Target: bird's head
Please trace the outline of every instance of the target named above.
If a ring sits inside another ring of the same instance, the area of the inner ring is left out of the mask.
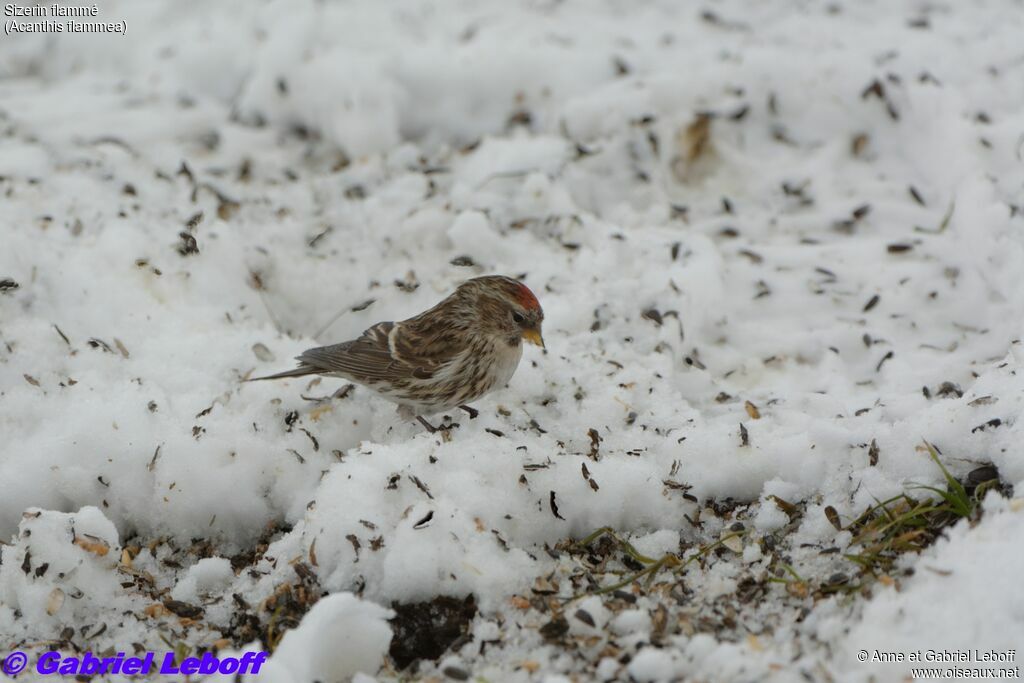
[[[471,306],[476,323],[487,333],[502,337],[512,346],[517,346],[522,338],[543,348],[542,326],[544,314],[539,302],[531,290],[524,284],[514,279],[502,276],[487,276],[472,279],[462,284],[457,291]]]

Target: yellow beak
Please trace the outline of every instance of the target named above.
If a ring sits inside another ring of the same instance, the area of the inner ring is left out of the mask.
[[[532,344],[545,348],[544,342],[540,330],[537,329],[530,328],[523,330],[522,337]]]

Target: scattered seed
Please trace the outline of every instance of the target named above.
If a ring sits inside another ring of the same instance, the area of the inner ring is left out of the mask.
[[[865,133],[858,133],[851,139],[851,154],[855,157],[860,157],[866,149],[870,139],[869,135]]]
[[[68,338],[56,324],[53,324],[54,329],[56,330],[58,334],[67,345],[70,346],[70,342]]]
[[[833,506],[829,505],[824,508],[824,514],[832,526],[838,531],[842,531],[842,525],[838,514],[836,510]]]
[[[308,241],[307,246],[313,248],[325,237],[330,234],[333,230],[333,226],[327,226]]]
[[[559,616],[540,627],[539,632],[546,641],[558,641],[569,632],[569,625],[563,616]]]
[[[350,310],[353,312],[358,312],[366,309],[373,304],[377,300],[371,298],[353,306]]]
[[[551,490],[549,496],[549,503],[550,509],[553,514],[556,518],[564,521],[566,519],[560,515],[558,507],[556,500],[556,494],[554,490]]]
[[[301,431],[304,432],[311,441],[313,445],[314,451],[319,451],[319,443],[315,436],[305,428],[300,428]]]
[[[187,232],[183,231],[179,233],[180,243],[177,248],[179,254],[184,257],[194,254],[198,254],[200,253],[197,242],[194,236]]]
[[[772,500],[779,508],[789,516],[792,517],[796,516],[799,512],[797,506],[775,495],[769,495],[768,499]]]
[[[467,681],[470,677],[470,673],[464,669],[454,666],[447,666],[441,671],[444,675],[453,680],[462,681]]]
[[[163,606],[169,611],[182,618],[195,619],[201,618],[204,614],[204,610],[200,607],[178,600],[168,599],[163,602]]]
[[[413,528],[418,530],[426,527],[433,518],[434,514],[434,511],[429,511],[426,515],[413,525]]]
[[[591,444],[588,456],[596,461],[599,456],[599,448],[602,440],[598,431],[593,428],[588,429],[588,434]]]
[[[885,354],[879,362],[876,367],[876,372],[880,372],[883,364],[888,360],[894,357],[894,351],[890,350]]]
[[[113,351],[109,345],[104,341],[100,339],[96,338],[90,338],[87,343],[93,348],[99,348],[108,353],[113,353]]]
[[[754,264],[760,264],[764,260],[762,256],[754,252],[747,249],[739,249],[738,254],[747,258]]]
[[[596,623],[592,616],[588,612],[583,609],[579,609],[573,614],[574,618],[591,627],[596,627]]]
[[[433,497],[428,488],[416,475],[408,475],[410,479],[429,499],[433,500]]]
[[[999,476],[998,470],[993,465],[984,465],[971,471],[967,476],[967,484],[975,487],[986,482],[994,480],[998,480]]]
[[[740,108],[732,113],[727,115],[727,118],[732,121],[742,121],[746,117],[750,110],[750,106],[744,103]]]
[[[641,313],[641,317],[653,321],[656,325],[660,327],[663,323],[663,318],[661,313],[656,309],[652,308],[646,310]]]
[[[998,418],[994,418],[971,429],[971,433],[975,433],[979,431],[983,431],[990,427],[994,428],[998,427],[1002,424],[1002,420]]]
[[[261,343],[257,343],[252,346],[252,350],[257,359],[264,362],[270,362],[275,360],[275,356],[265,344]]]

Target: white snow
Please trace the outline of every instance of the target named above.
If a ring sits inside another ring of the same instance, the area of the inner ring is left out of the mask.
[[[36,629],[59,632],[65,626],[78,626],[122,593],[115,570],[120,554],[117,531],[96,507],[88,506],[70,514],[32,509],[27,510],[10,545],[3,546],[0,558],[0,593],[5,610],[20,612],[21,618],[34,624]]]
[[[239,598],[259,608],[303,566],[328,593],[279,644],[266,680],[401,675],[384,664],[390,603],[474,594],[481,609],[470,644],[454,655],[471,674],[510,681],[571,679],[572,657],[530,634],[547,619],[508,606],[541,576],[561,573],[561,598],[575,594],[555,545],[609,526],[652,559],[717,541],[734,520],[705,511],[729,499],[742,505],[749,532],[738,549],[689,566],[680,579],[691,621],[652,644],[650,601],[613,615],[593,596],[566,607],[571,638],[597,638],[607,627],[631,640],[631,662],[585,647],[603,679],[793,680],[799,673],[853,680],[894,672],[852,660],[858,648],[1008,649],[1022,627],[1019,502],[989,498],[980,524],[961,523],[922,557],[905,560],[913,574],[865,599],[806,599],[799,621],[776,610],[781,584],[736,619],[735,637],[706,625],[754,574],[765,579],[778,561],[819,580],[841,570],[852,536],[827,521],[828,506],[847,524],[870,506],[919,484],[945,486],[921,441],[933,442],[957,477],[990,463],[1008,486],[1024,486],[1021,409],[1024,398],[1024,121],[1024,12],[1015,0],[976,3],[626,2],[227,2],[209,5],[105,0],[100,18],[128,23],[127,35],[6,35],[0,42],[0,276],[20,285],[0,292],[0,541],[0,649],[56,641],[69,626],[80,648],[211,647],[229,627]],[[284,369],[307,347],[351,338],[376,321],[402,319],[434,304],[466,278],[486,273],[521,275],[544,305],[546,353],[530,346],[508,387],[479,402],[475,421],[458,414],[450,442],[399,420],[392,406],[359,387],[334,400],[338,380],[243,383],[244,378]],[[158,609],[167,598],[203,607],[201,627]],[[266,551],[242,569],[230,560],[266,539]],[[713,114],[703,152],[695,154],[699,114]],[[806,506],[796,522],[776,499]],[[788,551],[762,545],[767,536],[784,538]],[[582,607],[597,627],[572,617]]]
[[[276,651],[256,680],[272,683],[285,683],[315,680],[333,682],[349,680],[358,673],[374,673],[381,667],[392,635],[387,620],[394,613],[377,605],[361,600],[350,593],[336,593],[319,600],[304,618],[300,626],[285,633]]]
[[[174,599],[186,602],[199,602],[202,598],[217,594],[229,586],[235,576],[229,560],[219,557],[203,558],[188,568],[184,577],[179,580],[171,591],[171,595]]]
[[[646,683],[651,683],[659,681],[670,681],[676,679],[678,676],[671,652],[651,647],[647,647],[642,649],[630,663],[628,667],[629,674],[634,680]]]

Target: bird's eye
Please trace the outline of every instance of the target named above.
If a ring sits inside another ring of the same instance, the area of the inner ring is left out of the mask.
[[[517,324],[522,324],[525,320],[524,316],[517,312],[513,312],[512,317],[513,321]]]

